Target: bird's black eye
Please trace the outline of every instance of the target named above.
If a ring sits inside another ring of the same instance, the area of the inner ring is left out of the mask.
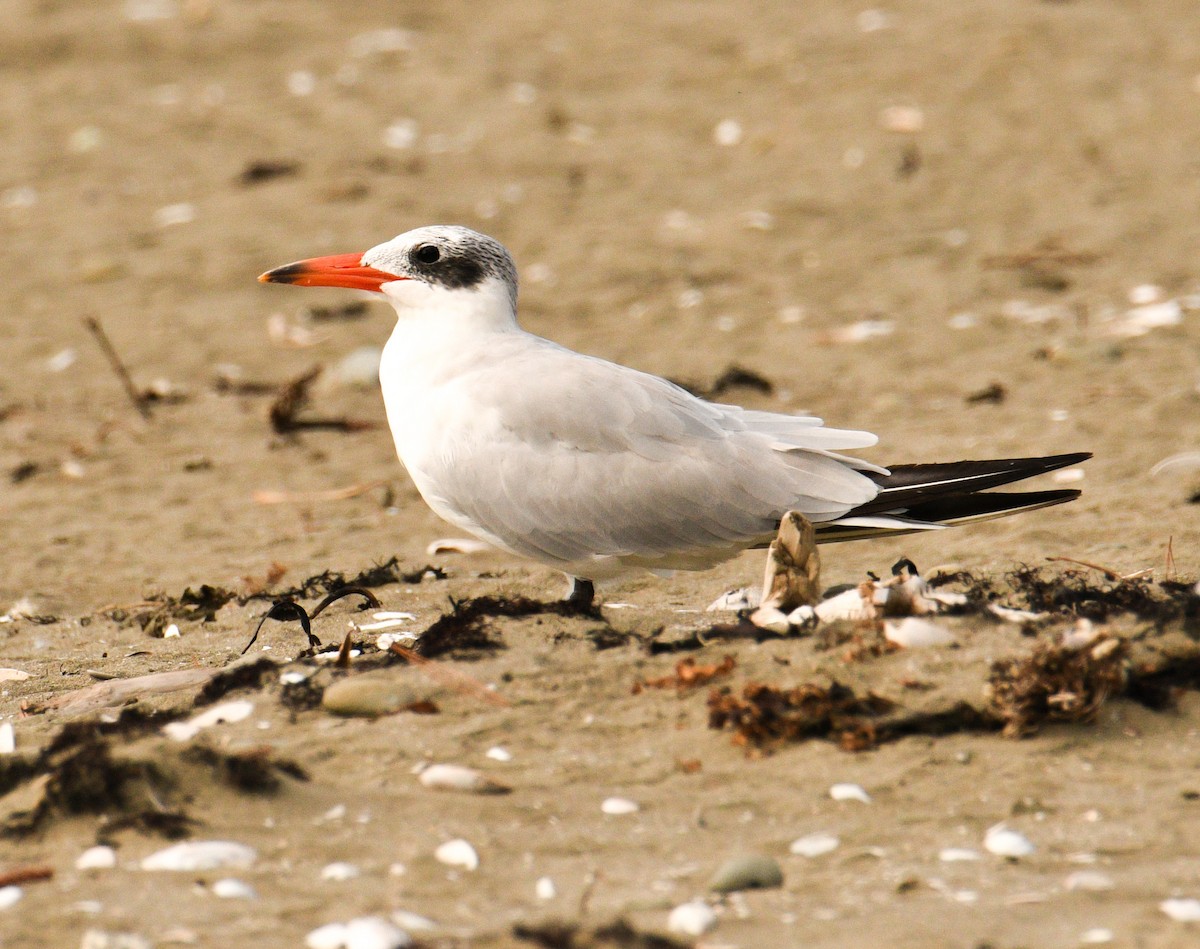
[[[417,247],[414,252],[414,257],[417,262],[424,264],[432,264],[438,262],[441,257],[441,252],[438,246],[431,244],[424,244]]]

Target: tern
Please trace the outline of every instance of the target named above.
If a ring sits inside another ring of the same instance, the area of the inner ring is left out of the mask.
[[[594,600],[594,582],[639,569],[658,573],[709,568],[748,548],[768,545],[785,513],[798,510],[814,525],[818,543],[929,530],[1041,508],[1073,500],[1078,489],[994,493],[987,490],[1084,461],[1091,453],[882,467],[842,453],[876,444],[871,433],[826,427],[820,418],[766,412],[706,401],[663,378],[571,350],[522,329],[517,322],[518,275],[513,259],[499,242],[464,226],[418,227],[363,252],[306,259],[261,274],[260,282],[358,289],[382,294],[396,310],[397,322],[381,356],[380,377],[388,421],[400,460],[430,508],[439,516],[501,550],[554,567],[570,578],[568,600],[585,606]]]

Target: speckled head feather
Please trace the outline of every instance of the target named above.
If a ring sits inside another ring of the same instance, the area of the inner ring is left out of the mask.
[[[411,230],[371,249],[361,256],[363,264],[406,278],[454,290],[475,288],[490,276],[505,284],[514,312],[517,304],[518,280],[516,267],[507,250],[497,240],[465,227],[454,225],[433,225]]]

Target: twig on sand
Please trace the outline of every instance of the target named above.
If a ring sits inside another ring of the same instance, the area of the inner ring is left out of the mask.
[[[127,369],[98,320],[90,315],[83,318],[84,326],[91,332],[122,384],[130,400],[145,420],[149,420],[153,416],[146,395],[137,389]]]
[[[54,876],[54,868],[48,865],[22,865],[0,873],[0,887],[4,887],[26,883],[48,880]]]
[[[1063,562],[1070,563],[1096,570],[1104,574],[1107,579],[1117,582],[1139,579],[1153,573],[1152,568],[1148,568],[1128,574],[1122,574],[1114,569],[1090,562],[1069,557],[1046,557],[1048,562]]]

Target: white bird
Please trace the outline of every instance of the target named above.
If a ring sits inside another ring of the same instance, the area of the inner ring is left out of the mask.
[[[398,456],[426,502],[439,516],[502,550],[555,567],[571,578],[570,601],[591,603],[594,581],[642,568],[661,573],[709,568],[748,548],[768,544],[785,512],[796,509],[814,523],[821,542],[931,529],[1061,503],[1079,496],[1075,489],[1010,494],[981,491],[1085,460],[1089,453],[885,468],[839,453],[876,444],[871,433],[827,428],[819,418],[763,412],[704,401],[665,379],[564,348],[517,325],[517,270],[507,250],[492,238],[461,226],[428,226],[409,231],[366,252],[298,261],[260,275],[261,282],[352,288],[382,293],[396,310],[397,323],[383,353],[379,377]]]

